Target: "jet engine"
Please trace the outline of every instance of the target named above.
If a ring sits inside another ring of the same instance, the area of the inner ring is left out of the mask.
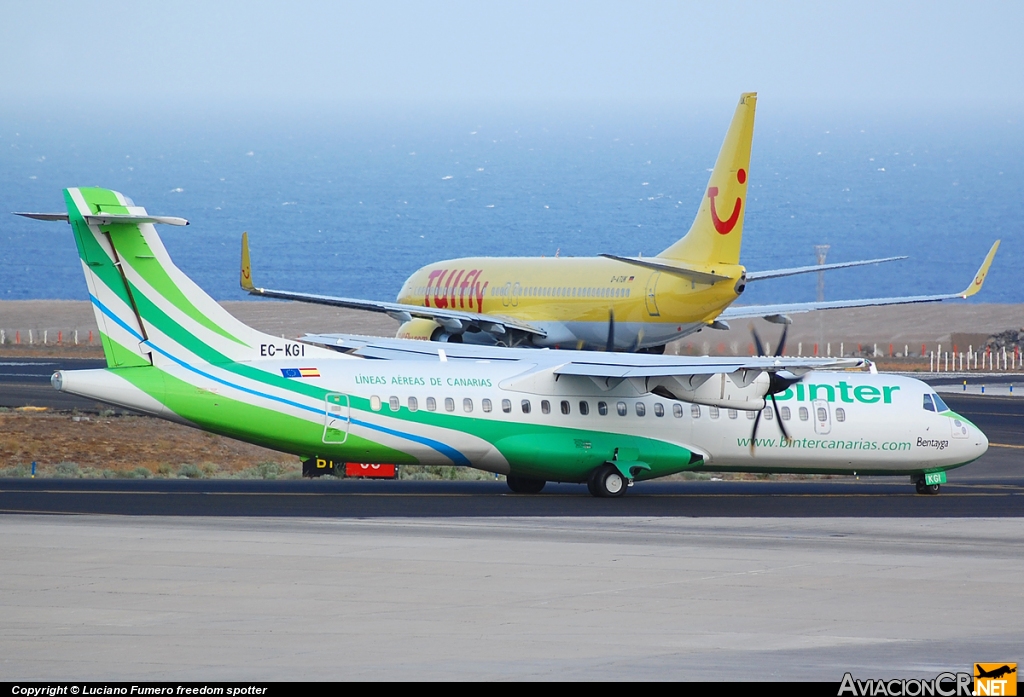
[[[461,333],[453,333],[433,320],[418,318],[414,318],[403,323],[400,327],[397,334],[397,338],[431,341],[462,343],[463,338]]]

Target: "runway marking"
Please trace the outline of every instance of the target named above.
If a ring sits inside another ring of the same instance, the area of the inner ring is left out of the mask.
[[[33,490],[0,490],[0,495],[31,494],[104,495],[215,496],[262,497],[326,497],[365,498],[373,497],[386,498],[463,498],[496,496],[515,497],[520,495],[512,493],[403,493],[339,492],[200,492],[106,491]],[[696,493],[665,494],[653,493],[637,493],[630,498],[765,498],[868,498],[919,497],[916,493],[908,491],[888,493]],[[1003,492],[947,492],[941,495],[946,498],[957,497],[1004,497],[1021,495],[1021,491]],[[1020,488],[1013,485],[951,485],[963,487]],[[538,498],[577,497],[573,494],[541,494]]]
[[[990,442],[989,445],[991,447],[1009,448],[1016,449],[1024,449],[1024,445],[1016,445],[1010,444],[996,443]]]

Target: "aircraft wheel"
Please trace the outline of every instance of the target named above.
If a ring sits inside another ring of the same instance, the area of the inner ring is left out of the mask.
[[[915,483],[917,493],[924,495],[936,495],[940,493],[940,485],[938,484],[927,485],[922,479]]]
[[[608,498],[614,498],[622,496],[625,492],[628,484],[626,480],[622,475],[617,468],[612,465],[605,465],[595,471],[591,478],[593,485],[592,493],[599,497]]]
[[[518,476],[514,475],[506,475],[506,482],[509,488],[515,493],[530,494],[536,494],[541,492],[546,484],[546,480]]]

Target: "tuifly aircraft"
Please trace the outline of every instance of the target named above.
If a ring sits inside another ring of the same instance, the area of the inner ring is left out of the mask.
[[[999,243],[995,243],[971,284],[964,291],[946,294],[747,306],[733,306],[749,282],[897,260],[904,256],[749,272],[740,263],[740,258],[756,100],[756,93],[742,94],[694,220],[687,235],[654,257],[630,257],[607,254],[596,257],[546,257],[464,258],[433,263],[418,270],[404,283],[395,302],[382,302],[257,287],[253,280],[247,234],[243,234],[240,285],[250,294],[387,313],[401,323],[398,337],[511,346],[602,349],[662,353],[668,342],[707,327],[727,329],[729,320],[761,317],[773,322],[788,324],[792,314],[816,310],[929,302],[968,297],[978,292]],[[614,324],[613,343],[608,346],[609,326]]]
[[[988,440],[974,424],[951,411],[925,383],[906,377],[826,370],[859,368],[861,359],[758,357],[716,358],[580,351],[554,351],[402,340],[321,336],[292,341],[262,333],[235,319],[173,264],[153,224],[187,224],[183,219],[152,216],[118,192],[99,188],[65,189],[67,214],[27,214],[37,218],[70,222],[108,362],[105,369],[57,371],[51,380],[55,388],[310,459],[380,463],[468,466],[504,475],[513,492],[538,493],[548,481],[586,483],[594,496],[618,497],[634,482],[695,470],[909,475],[921,493],[937,493],[947,470],[967,464],[986,452]]]

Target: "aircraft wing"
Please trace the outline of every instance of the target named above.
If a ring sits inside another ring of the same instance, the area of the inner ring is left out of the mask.
[[[733,280],[731,277],[709,273],[689,268],[676,261],[665,260],[658,258],[626,257],[609,254],[600,254],[599,256],[638,266],[679,276],[704,284],[713,284],[727,280]],[[874,264],[906,259],[906,255],[884,258],[797,267],[764,271],[746,272],[746,281],[753,281],[771,279],[807,273]]]
[[[572,375],[596,378],[632,378],[705,375],[750,370],[774,372],[785,371],[797,373],[826,368],[855,368],[864,365],[864,360],[857,358],[736,357],[680,356],[611,352],[512,348],[496,346],[462,344],[342,334],[312,334],[301,337],[302,341],[330,348],[366,358],[382,360],[397,360],[521,362],[539,368],[554,368],[555,375]]]
[[[247,239],[247,234],[243,233],[242,244],[242,264],[240,274],[240,286],[252,295],[384,313],[401,322],[407,322],[414,318],[433,320],[454,334],[473,329],[491,334],[500,339],[510,333],[514,333],[544,337],[548,332],[522,321],[500,316],[391,302],[358,299],[262,288],[256,287],[253,283]]]
[[[785,315],[802,313],[819,310],[935,302],[953,299],[961,299],[969,297],[980,291],[1000,242],[998,239],[990,249],[985,259],[971,283],[962,291],[958,293],[849,300],[742,306],[729,306],[716,319],[720,321],[762,317],[776,322],[781,321],[788,322]]]
[[[815,265],[763,271],[747,272],[746,277],[748,282],[753,281],[771,279],[807,273],[875,264],[907,259],[907,256],[895,256],[893,257]]]

